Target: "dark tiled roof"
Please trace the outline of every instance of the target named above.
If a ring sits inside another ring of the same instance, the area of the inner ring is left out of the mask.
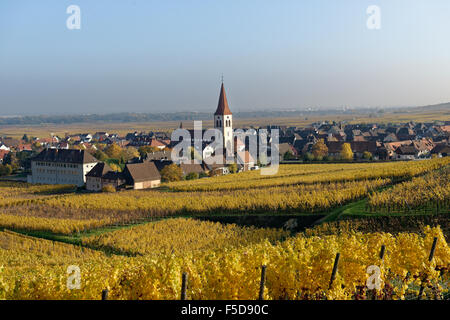
[[[439,144],[435,146],[431,152],[432,153],[443,153],[450,154],[450,146],[445,144]]]
[[[188,164],[180,163],[180,167],[182,170],[184,175],[186,175],[190,173],[197,173],[199,174],[205,171],[202,165],[200,164],[194,164],[196,163]]]
[[[362,153],[366,151],[373,153],[377,152],[377,146],[375,141],[351,141],[353,142],[349,142],[351,146],[352,151],[358,153]],[[343,142],[335,142],[331,141],[327,143],[328,151],[330,153],[337,153],[341,152],[342,148]]]
[[[144,163],[128,164],[126,165],[125,169],[135,183],[138,182],[157,180],[160,180],[161,178],[160,174],[159,174],[158,170],[153,162],[142,162]]]
[[[416,151],[416,148],[413,146],[401,146],[396,149],[396,153],[402,155],[415,155]]]
[[[102,179],[111,180],[119,180],[124,179],[123,174],[121,172],[109,171],[102,176]]]
[[[161,171],[165,166],[173,164],[173,161],[169,160],[152,160],[149,162],[152,162],[156,167],[158,171]]]
[[[45,149],[35,157],[31,160],[34,161],[52,162],[65,163],[75,163],[77,164],[94,163],[99,161],[95,158],[88,152],[84,150],[72,149]]]
[[[171,151],[159,151],[157,152],[147,153],[146,155],[146,159],[149,160],[171,160]]]
[[[88,177],[95,177],[99,178],[106,174],[107,172],[112,171],[114,171],[105,163],[101,162],[99,163],[98,163],[90,170],[88,174],[85,175]]]

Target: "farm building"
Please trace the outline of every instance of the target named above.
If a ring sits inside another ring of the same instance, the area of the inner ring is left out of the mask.
[[[161,181],[161,177],[157,168],[153,162],[145,162],[141,163],[127,164],[123,172],[123,176],[125,180],[127,185],[133,186],[133,189],[144,189],[158,187]]]
[[[27,177],[28,183],[57,184],[72,184],[80,187],[85,185],[86,175],[99,161],[85,150],[67,149],[45,149],[35,157],[31,159],[31,168],[32,174]]]
[[[108,186],[106,185],[111,185],[115,188],[117,188],[125,183],[125,180],[120,172],[116,172],[111,169],[106,163],[97,163],[95,167],[86,175],[86,189],[90,191],[101,191],[103,187]]]

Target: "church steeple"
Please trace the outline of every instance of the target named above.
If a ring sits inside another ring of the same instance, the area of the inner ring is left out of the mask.
[[[222,132],[223,138],[223,147],[226,152],[227,156],[232,155],[233,151],[233,135],[232,114],[229,108],[225,91],[224,85],[222,81],[217,109],[214,115],[214,127]]]
[[[223,82],[222,82],[221,86],[219,99],[218,104],[218,106],[214,115],[232,115],[228,105],[226,94]]]

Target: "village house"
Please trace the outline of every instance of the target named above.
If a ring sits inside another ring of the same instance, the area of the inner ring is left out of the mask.
[[[161,176],[158,170],[153,162],[149,162],[145,162],[132,164],[126,164],[125,168],[123,172],[123,176],[125,180],[127,185],[133,186],[133,189],[144,189],[158,187],[161,182]]]
[[[280,161],[280,162],[285,160],[286,155],[290,155],[287,157],[293,157],[293,158],[297,157],[297,150],[289,143],[280,143],[278,149],[279,149]]]
[[[418,156],[418,150],[412,145],[404,145],[399,147],[398,147],[395,152],[397,156],[397,159],[402,160],[413,160],[417,158]]]
[[[0,164],[2,164],[6,156],[9,152],[8,150],[0,150]]]
[[[19,152],[28,151],[32,151],[32,147],[31,144],[24,144],[23,143],[19,144],[16,148],[16,151]]]
[[[183,176],[186,176],[191,173],[195,173],[198,175],[202,175],[200,174],[205,173],[205,168],[207,167],[203,164],[187,163],[180,163],[179,166],[182,170],[183,174]]]
[[[438,157],[443,157],[450,156],[450,145],[445,143],[441,143],[439,144],[438,144],[432,149],[430,153]]]
[[[150,160],[156,167],[159,172],[165,167],[174,163],[172,160],[166,160],[163,159],[159,160]]]
[[[8,148],[16,148],[21,142],[17,139],[9,137],[6,137],[1,140],[2,145],[3,145]]]
[[[355,158],[359,159],[363,158],[365,152],[369,152],[373,157],[373,158],[378,159],[378,155],[377,151],[378,149],[376,141],[352,141],[347,143],[349,143],[354,154]],[[327,142],[328,152],[329,156],[338,158],[340,156],[344,142]]]
[[[86,179],[86,175],[99,161],[85,150],[65,149],[45,149],[32,159],[31,160],[31,172],[33,173],[26,178],[29,183],[53,184],[72,184],[79,187],[84,186]]]
[[[125,180],[122,174],[118,172],[113,171],[106,163],[98,162],[94,167],[86,176],[86,189],[90,191],[100,191],[106,186],[111,185],[116,189],[125,184]]]
[[[99,142],[106,140],[109,136],[110,135],[106,132],[96,132],[92,137],[92,139],[96,141],[101,141]]]
[[[204,163],[207,171],[213,175],[226,175],[230,173],[228,165],[226,162],[226,158],[222,155],[216,155],[218,156],[211,157],[204,159]]]
[[[162,150],[164,151],[150,152],[145,155],[145,160],[149,160],[147,161],[154,160],[171,160],[171,151],[166,150]]]

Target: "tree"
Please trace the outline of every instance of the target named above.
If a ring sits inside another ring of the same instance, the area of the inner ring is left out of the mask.
[[[342,160],[352,160],[354,155],[353,154],[351,147],[352,146],[348,143],[344,143],[342,146],[342,148],[340,154]]]
[[[293,155],[292,151],[286,151],[284,155],[283,156],[283,160],[289,160],[294,159],[294,153]]]
[[[19,166],[25,169],[26,170],[30,170],[31,168],[31,159],[33,155],[34,154],[27,151],[21,151],[16,153],[16,156],[18,160],[19,164]]]
[[[11,166],[8,164],[4,165],[0,165],[0,176],[6,176],[12,174],[13,171]]]
[[[183,173],[182,169],[175,164],[171,164],[164,167],[160,172],[162,181],[164,182],[181,181],[183,177]]]
[[[230,173],[236,173],[238,169],[237,166],[237,164],[235,163],[230,163],[232,164],[228,164],[227,166],[229,170]]]
[[[312,149],[312,153],[315,158],[319,158],[321,159],[326,156],[328,155],[328,148],[325,143],[323,139],[319,139],[313,146]]]
[[[36,141],[32,144],[32,149],[34,150],[38,150],[42,148],[42,144],[41,146],[40,142]]]
[[[199,177],[198,173],[194,172],[190,172],[190,173],[186,175],[185,179],[187,180],[191,180],[198,179]]]
[[[208,174],[210,178],[211,177],[214,177],[223,175],[223,173],[221,169],[214,169],[216,170],[212,169],[214,170],[210,170]]]
[[[106,160],[108,156],[102,151],[100,150],[96,150],[93,155],[95,158],[101,161],[105,161]]]
[[[124,152],[124,156],[127,161],[131,159],[136,158],[140,156],[140,154],[137,149],[131,146],[132,147],[127,147]]]
[[[113,193],[111,192],[116,192],[116,188],[112,185],[109,184],[102,187],[102,192]]]
[[[304,155],[304,161],[310,161],[314,160],[314,156],[309,152],[305,152],[307,153]]]
[[[85,150],[86,148],[84,144],[83,143],[79,143],[81,144],[75,145],[73,147],[74,149],[81,150]]]
[[[104,151],[109,158],[117,159],[121,159],[123,152],[122,148],[115,144],[112,144],[107,147],[106,147]]]
[[[109,164],[110,167],[113,171],[120,172],[122,171],[122,168],[117,164],[112,162],[110,163]]]
[[[149,153],[160,151],[159,148],[151,146],[140,146],[138,150],[139,153],[142,158],[145,158],[146,154]]]
[[[14,171],[19,169],[20,167],[19,159],[17,158],[16,153],[12,152],[9,152],[4,158],[3,163],[11,166],[11,169]]]
[[[364,151],[363,156],[364,159],[368,160],[372,159],[372,153],[368,152],[369,151]]]

